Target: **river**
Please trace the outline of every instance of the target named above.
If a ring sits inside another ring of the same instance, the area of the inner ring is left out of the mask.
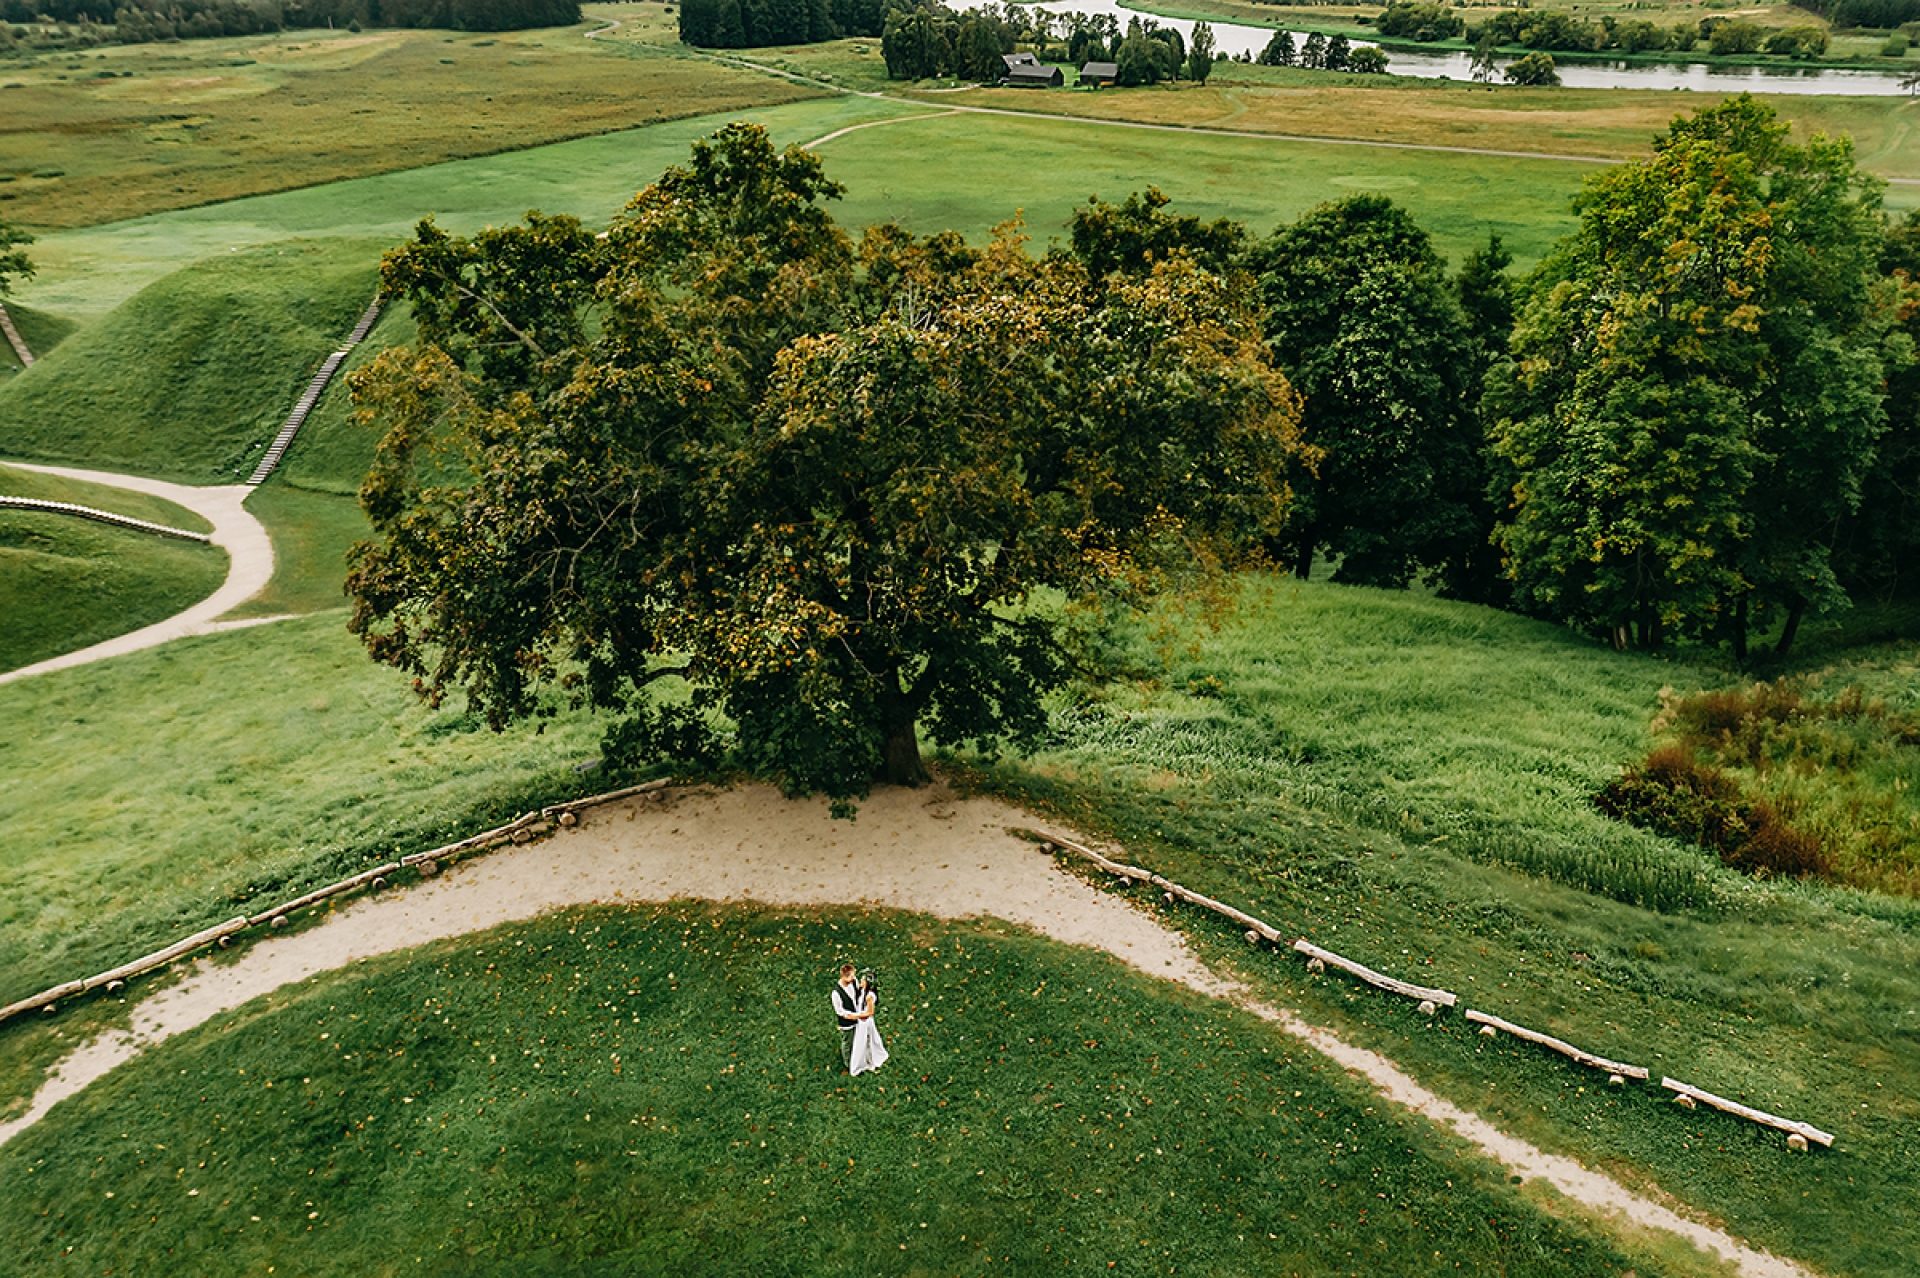
[[[1882,96],[1908,93],[1900,85],[1901,74],[1849,69],[1819,69],[1802,66],[1718,68],[1699,63],[1688,64],[1590,63],[1561,63],[1556,68],[1565,87],[1661,89],[1724,94],[1747,92],[1771,94]],[[1392,74],[1419,78],[1471,80],[1470,56],[1464,51],[1409,52],[1397,48],[1387,50]],[[1160,16],[1124,7],[1115,0],[1046,0],[1029,6],[1058,14],[1113,15],[1123,28],[1135,15],[1181,31],[1183,39],[1190,38],[1194,20]],[[1245,51],[1257,57],[1273,36],[1274,29],[1217,21],[1211,23],[1219,55],[1237,56]],[[1354,47],[1368,47],[1372,42],[1355,40]],[[1295,33],[1296,44],[1304,42],[1305,33]]]

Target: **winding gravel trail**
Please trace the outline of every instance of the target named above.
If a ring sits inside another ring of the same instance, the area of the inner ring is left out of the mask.
[[[165,620],[92,646],[0,674],[0,684],[146,649],[183,637],[220,632],[279,619],[272,617],[223,622],[214,620],[260,592],[272,578],[274,563],[272,543],[265,529],[242,504],[253,489],[245,485],[194,487],[134,476],[10,461],[7,466],[143,493],[169,500],[198,514],[214,526],[209,540],[229,554],[229,569],[225,581],[211,596]]]
[[[577,828],[465,862],[416,887],[356,900],[317,925],[289,936],[262,938],[234,962],[189,964],[184,980],[135,1004],[131,1031],[117,1031],[82,1047],[60,1064],[21,1117],[0,1126],[0,1145],[121,1063],[220,1014],[287,985],[365,958],[464,934],[571,905],[694,898],[791,906],[850,904],[923,912],[946,918],[998,917],[1068,943],[1105,951],[1149,974],[1244,1006],[1363,1078],[1383,1096],[1442,1126],[1522,1177],[1539,1179],[1605,1217],[1672,1233],[1758,1278],[1811,1278],[1809,1271],[1633,1192],[1575,1160],[1539,1150],[1421,1086],[1384,1057],[1310,1024],[1204,967],[1179,935],[1130,902],[1066,873],[1010,827],[1080,837],[995,800],[954,798],[943,789],[876,791],[853,824],[829,819],[825,802],[787,802],[768,786],[668,791],[661,802],[623,801],[585,812]]]

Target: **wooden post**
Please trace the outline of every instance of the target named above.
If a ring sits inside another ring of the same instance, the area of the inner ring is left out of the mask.
[[[1297,939],[1292,947],[1295,951],[1346,971],[1379,988],[1408,997],[1451,1008],[1457,1003],[1457,996],[1449,991],[1407,983],[1384,975],[1356,962],[1312,944],[1304,939]]]
[[[1617,1062],[1589,1053],[1555,1037],[1529,1029],[1477,1010],[1469,1010],[1464,1014],[1466,1020],[1492,1029],[1503,1030],[1517,1037],[1563,1054],[1583,1065],[1606,1070],[1610,1076],[1646,1081],[1650,1076],[1646,1068]]]
[[[1797,1135],[1829,1148],[1835,1139],[1833,1135],[1806,1123],[1788,1119],[1747,1106],[1668,1077],[1662,1077],[1661,1086],[1678,1094],[1680,1098],[1699,1102],[1758,1123]]]

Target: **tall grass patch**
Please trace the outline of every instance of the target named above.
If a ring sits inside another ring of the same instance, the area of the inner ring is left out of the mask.
[[[285,1268],[310,1273],[928,1273],[1308,1274],[1578,1276],[1658,1271],[1523,1202],[1488,1165],[1444,1145],[1307,1048],[1248,1013],[1148,979],[1110,959],[1009,931],[850,911],[786,914],[681,906],[569,911],[337,972],[224,1018],[104,1079],[0,1151],[0,1225],[17,1257],[50,1274],[183,1266],[208,1275]],[[826,994],[842,957],[878,967],[889,1064],[854,1081],[842,1075]]]
[[[287,241],[220,255],[163,278],[57,347],[49,356],[0,388],[0,449],[17,457],[159,476],[199,485],[242,482],[270,441],[308,378],[347,333],[376,290],[380,241]]]

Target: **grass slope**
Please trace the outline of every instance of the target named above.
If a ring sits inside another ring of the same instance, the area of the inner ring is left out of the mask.
[[[344,608],[348,602],[344,594],[346,552],[358,541],[369,539],[373,532],[355,498],[299,488],[273,480],[255,490],[245,505],[266,528],[275,548],[274,577],[260,594],[233,610],[234,618],[310,613]]]
[[[372,361],[384,348],[415,345],[418,335],[409,307],[403,301],[388,308],[367,338],[343,364],[327,392],[316,405],[274,475],[272,484],[288,484],[319,492],[355,497],[374,457],[380,431],[355,423],[348,376]]]
[[[7,300],[5,304],[8,315],[22,339],[36,359],[42,358],[68,336],[77,326],[73,321]],[[0,385],[23,371],[11,344],[0,337]]]
[[[133,631],[177,613],[211,594],[226,577],[227,556],[216,547],[114,527],[73,516],[0,508],[0,671],[15,669]]]
[[[1758,883],[1732,875],[1699,853],[1602,820],[1587,797],[1616,768],[1643,752],[1659,686],[1717,686],[1717,672],[1596,649],[1552,628],[1472,607],[1389,593],[1276,580],[1257,584],[1225,630],[1163,654],[1141,639],[1132,659],[1157,680],[1119,689],[1060,718],[1050,751],[1026,764],[1001,763],[984,774],[991,786],[1117,838],[1140,863],[1373,966],[1458,991],[1465,1003],[1837,1133],[1832,1152],[1794,1156],[1778,1135],[1722,1115],[1675,1109],[1656,1088],[1610,1093],[1592,1073],[1526,1046],[1488,1043],[1452,1017],[1435,1026],[1391,996],[1360,993],[1345,979],[1309,978],[1289,961],[1251,962],[1237,933],[1188,918],[1202,947],[1273,996],[1376,1047],[1458,1102],[1521,1134],[1672,1194],[1726,1222],[1736,1233],[1837,1274],[1904,1275],[1920,1250],[1920,1221],[1908,1209],[1920,1171],[1920,904],[1810,885]]]
[[[98,323],[89,326],[0,390],[0,451],[22,457],[160,476],[198,484],[240,482],[268,443],[307,378],[345,334],[376,288],[379,242],[293,241],[212,257],[144,289]]]
[[[335,613],[179,643],[0,687],[0,720],[25,729],[0,736],[0,823],[10,834],[0,846],[0,1004],[85,970],[90,972],[298,888],[330,881],[394,849],[430,846],[449,831],[468,832],[538,796],[578,792],[585,782],[571,767],[595,755],[599,729],[574,717],[498,736],[454,708],[431,711],[413,701],[403,676],[370,663]]]
[[[885,913],[772,914],[672,907],[570,911],[327,975],[227,1017],[115,1073],[0,1150],[0,1227],[19,1263],[47,1275],[185,1268],[208,1275],[262,1272],[270,1264],[309,1274],[525,1274],[1102,1273],[1583,1276],[1622,1273],[1630,1260],[1586,1229],[1545,1218],[1477,1160],[1463,1157],[1293,1040],[1246,1013],[1146,978],[1114,961],[1021,935]],[[894,1057],[880,1074],[845,1080],[824,996],[843,954],[884,973],[882,1022]]]

